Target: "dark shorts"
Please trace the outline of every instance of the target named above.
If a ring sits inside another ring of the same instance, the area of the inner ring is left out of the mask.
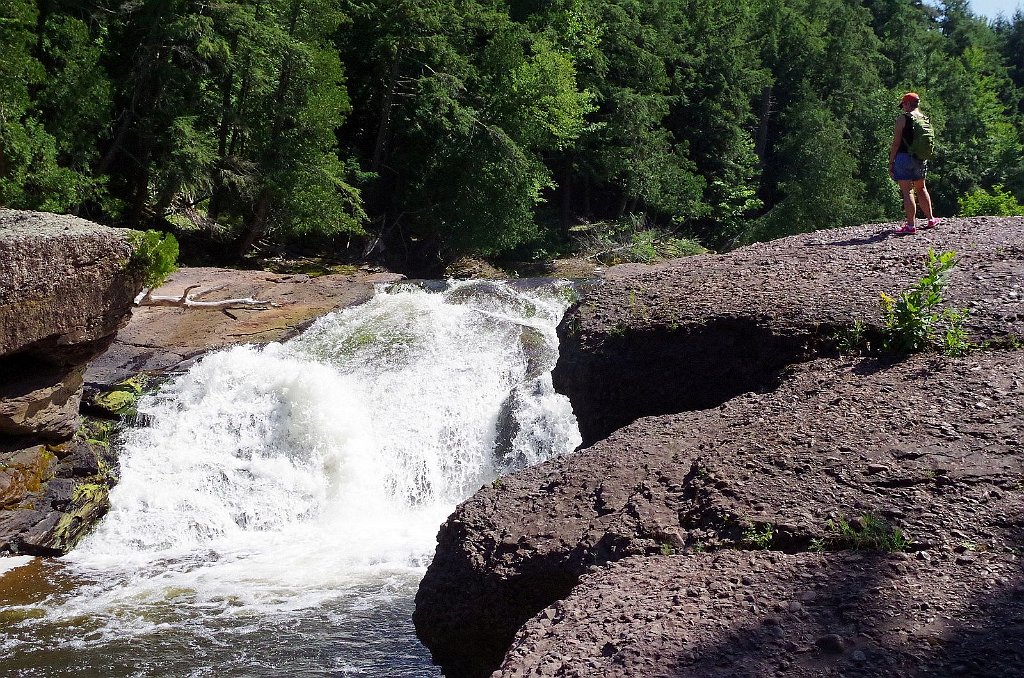
[[[900,181],[911,180],[915,181],[925,179],[927,172],[927,162],[916,158],[910,154],[905,152],[898,152],[895,158],[893,175],[895,180]]]

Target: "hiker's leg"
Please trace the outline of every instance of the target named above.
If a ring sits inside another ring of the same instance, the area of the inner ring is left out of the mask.
[[[913,190],[916,182],[912,180],[899,180],[898,183],[903,199],[907,223],[913,226],[915,224],[916,210],[916,205]]]
[[[914,191],[920,204],[921,209],[926,219],[931,220],[933,219],[932,205],[929,193],[927,189],[925,180],[914,181]]]

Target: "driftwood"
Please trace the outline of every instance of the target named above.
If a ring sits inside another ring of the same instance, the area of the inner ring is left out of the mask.
[[[202,290],[194,294],[189,293],[200,285],[196,284],[186,288],[180,296],[152,295],[153,290],[148,288],[143,290],[135,299],[135,304],[139,306],[174,306],[188,308],[200,308],[223,309],[240,307],[258,309],[263,309],[280,306],[280,304],[256,299],[249,297],[210,301],[199,301],[198,298],[210,293],[223,289],[225,285],[215,287]]]

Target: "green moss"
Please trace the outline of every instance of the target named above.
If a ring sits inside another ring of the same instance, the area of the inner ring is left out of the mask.
[[[104,409],[113,413],[119,413],[127,410],[134,406],[137,396],[133,392],[127,391],[116,390],[95,397],[93,401],[96,405]]]
[[[148,375],[140,374],[117,383],[106,392],[94,396],[91,401],[93,405],[108,412],[112,415],[122,416],[134,413],[138,398],[150,382]]]
[[[76,434],[76,437],[91,444],[108,448],[117,427],[117,422],[85,416]]]
[[[95,482],[90,483],[82,483],[75,486],[72,492],[72,503],[77,506],[85,506],[89,504],[105,501],[108,494],[108,488],[106,484]]]
[[[109,507],[109,488],[104,483],[82,483],[73,488],[71,506],[64,513],[53,530],[49,543],[50,547],[63,552],[70,551],[78,542],[106,512]]]

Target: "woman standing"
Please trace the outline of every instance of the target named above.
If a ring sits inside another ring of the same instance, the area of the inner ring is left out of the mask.
[[[934,228],[940,220],[933,216],[931,199],[926,186],[927,161],[916,158],[909,150],[914,138],[914,127],[910,118],[924,118],[919,108],[920,97],[917,93],[909,92],[902,97],[899,106],[903,112],[896,120],[894,135],[889,154],[889,163],[890,175],[898,184],[902,195],[906,216],[906,224],[893,232],[900,235],[916,233],[916,215],[918,202],[927,220],[924,228]]]

